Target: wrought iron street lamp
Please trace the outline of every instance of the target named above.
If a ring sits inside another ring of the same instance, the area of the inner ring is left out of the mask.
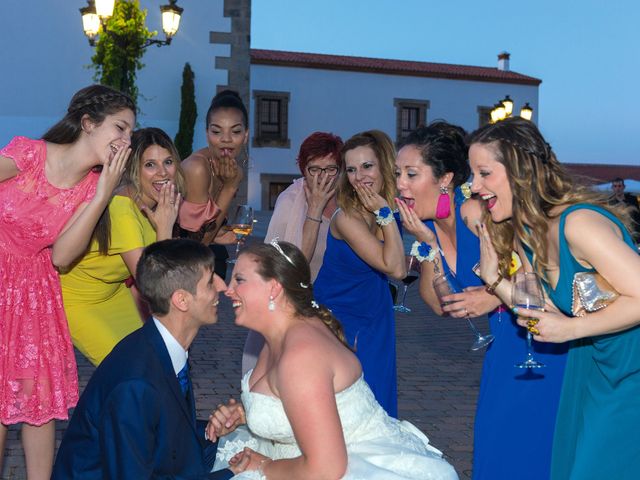
[[[88,39],[91,46],[95,46],[96,38],[99,34],[109,34],[107,27],[107,21],[113,14],[115,4],[115,0],[87,0],[88,6],[80,8],[84,32]],[[160,7],[162,18],[162,27],[165,34],[165,40],[149,39],[141,48],[145,48],[151,45],[161,46],[170,44],[173,37],[178,31],[183,8],[176,5],[177,0],[169,0],[169,4]]]
[[[514,103],[510,96],[506,95],[504,99],[495,104],[490,113],[491,122],[496,124],[496,122],[512,116]],[[521,117],[527,120],[532,120],[533,109],[527,101],[520,111],[520,117]]]

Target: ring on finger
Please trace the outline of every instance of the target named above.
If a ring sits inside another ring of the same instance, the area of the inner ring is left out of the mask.
[[[539,330],[535,327],[534,326],[530,326],[529,328],[528,326],[528,330],[531,334],[536,335],[540,335],[540,334]]]
[[[527,327],[534,327],[538,324],[539,320],[540,319],[529,319],[527,322]]]

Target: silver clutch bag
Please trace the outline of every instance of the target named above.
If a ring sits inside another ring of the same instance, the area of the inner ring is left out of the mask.
[[[606,307],[612,303],[619,295],[611,285],[598,272],[579,272],[574,275],[572,293],[572,312],[574,316],[583,316],[587,313],[595,312]]]

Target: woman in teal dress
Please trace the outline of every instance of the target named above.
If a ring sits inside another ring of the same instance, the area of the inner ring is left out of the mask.
[[[640,442],[634,441],[640,428],[640,275],[640,260],[629,232],[629,217],[626,211],[607,205],[608,199],[574,183],[533,123],[522,119],[512,118],[482,128],[471,135],[469,156],[474,178],[472,189],[487,205],[490,214],[481,228],[481,276],[487,284],[497,284],[496,292],[506,303],[510,301],[511,282],[503,278],[514,244],[524,260],[524,269],[536,271],[542,279],[548,298],[546,311],[532,313],[522,309],[516,310],[519,325],[528,328],[538,342],[571,342],[556,421],[550,477],[555,480],[636,479],[640,472]],[[572,315],[572,283],[575,272],[599,272],[620,295],[606,308],[581,316]],[[547,406],[523,403],[522,415],[537,416]],[[521,446],[531,452],[531,462],[535,462],[536,445],[525,445]],[[530,322],[531,316],[540,320],[536,323]]]
[[[524,330],[516,324],[515,318],[498,297],[487,292],[484,284],[472,271],[481,256],[476,226],[484,210],[481,200],[470,198],[469,184],[464,183],[470,175],[464,129],[439,121],[416,129],[403,141],[396,160],[396,178],[401,200],[398,205],[405,229],[434,253],[421,261],[420,295],[435,313],[459,318],[488,315],[491,333],[495,339],[485,351],[474,425],[473,479],[510,480],[543,480],[549,478],[553,432],[566,358],[567,344],[534,343],[535,355],[548,367],[532,376],[514,366],[522,360],[525,351]],[[451,305],[442,306],[433,289],[434,267],[436,262],[442,271],[452,273],[465,291],[447,298]],[[522,415],[522,405],[526,402],[546,405],[536,417]],[[527,440],[536,444],[536,462],[529,462],[530,451],[521,447]],[[469,329],[469,342],[473,335]]]

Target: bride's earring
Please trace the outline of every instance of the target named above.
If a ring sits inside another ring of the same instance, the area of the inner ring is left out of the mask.
[[[271,296],[269,297],[268,310],[271,311],[275,311],[275,306],[276,308],[275,302],[273,296]]]

